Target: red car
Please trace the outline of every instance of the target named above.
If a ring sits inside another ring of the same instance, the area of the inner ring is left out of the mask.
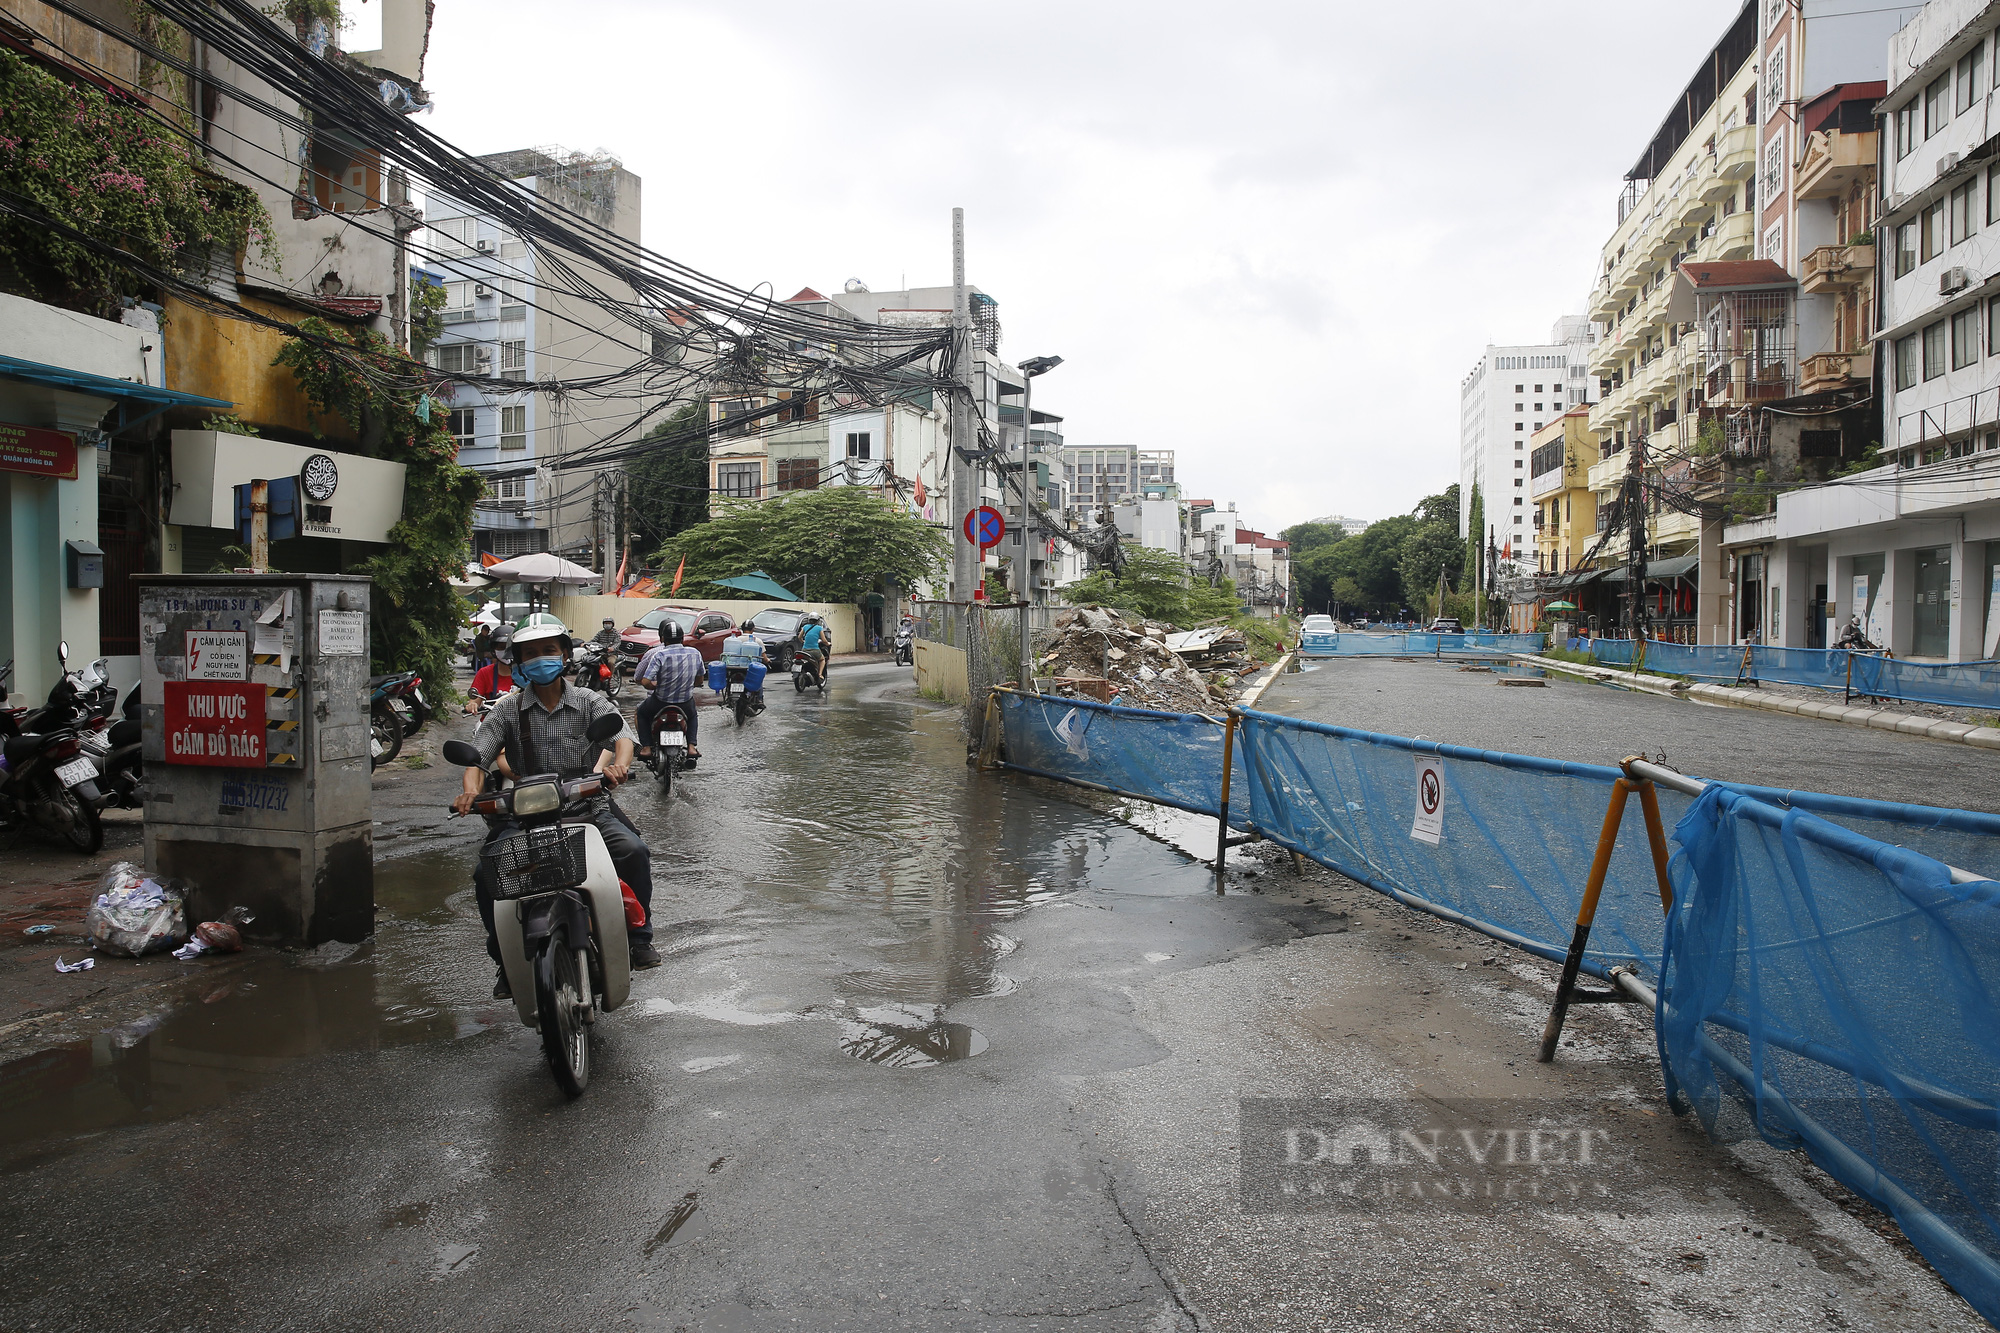
[[[696,607],[662,606],[649,611],[621,633],[618,655],[619,669],[627,675],[634,673],[643,654],[659,645],[659,629],[669,618],[681,627],[684,644],[699,651],[705,661],[713,661],[721,656],[723,642],[734,630],[734,621],[728,614]]]

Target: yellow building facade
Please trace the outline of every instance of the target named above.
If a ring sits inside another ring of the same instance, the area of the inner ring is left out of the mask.
[[[1580,567],[1597,531],[1597,500],[1589,485],[1589,471],[1600,455],[1597,438],[1590,428],[1590,410],[1586,407],[1572,410],[1531,436],[1529,492],[1532,503],[1538,573],[1556,574]]]

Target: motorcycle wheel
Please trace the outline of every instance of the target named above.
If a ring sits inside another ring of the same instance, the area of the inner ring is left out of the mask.
[[[432,712],[414,698],[407,698],[399,701],[403,715],[405,738],[414,737],[429,721]]]
[[[379,706],[371,711],[370,746],[371,770],[394,760],[400,751],[404,737],[402,719],[386,706]]]
[[[104,833],[98,809],[79,798],[73,789],[63,788],[46,798],[65,814],[67,822],[61,831],[64,841],[74,850],[85,855],[95,854],[103,845]]]
[[[807,687],[807,671],[793,672],[792,678],[797,693],[803,694]]]
[[[581,1096],[589,1079],[589,1032],[582,1015],[581,952],[568,946],[565,931],[559,927],[552,932],[537,962],[535,973],[536,1004],[544,1052],[557,1085],[569,1099]]]
[[[746,721],[750,711],[749,696],[747,692],[734,696],[733,706],[736,725],[740,728]]]

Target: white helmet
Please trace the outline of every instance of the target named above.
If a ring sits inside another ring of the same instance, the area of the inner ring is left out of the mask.
[[[512,647],[517,653],[523,645],[553,638],[560,640],[565,655],[571,652],[574,646],[572,637],[566,625],[557,616],[547,612],[539,612],[530,615],[519,622],[512,636]]]

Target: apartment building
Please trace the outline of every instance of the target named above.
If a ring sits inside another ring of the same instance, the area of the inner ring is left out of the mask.
[[[1469,534],[1475,489],[1481,498],[1486,532],[1497,548],[1511,548],[1523,568],[1534,543],[1527,487],[1529,439],[1575,406],[1594,400],[1587,362],[1597,334],[1589,319],[1570,316],[1558,320],[1546,345],[1487,346],[1478,362],[1461,382],[1460,534]]]
[[[1932,660],[1975,660],[2000,654],[2000,359],[2000,208],[1996,207],[1995,139],[1991,131],[2000,14],[1976,0],[1933,0],[1886,43],[1887,92],[1882,101],[1882,213],[1876,230],[1879,297],[1876,368],[1881,406],[1879,466],[1776,494],[1767,512],[1743,516],[1726,533],[1737,562],[1738,632],[1771,643],[1807,646],[1856,615],[1871,638],[1903,656]]]
[[[517,382],[519,390],[457,386],[447,408],[461,463],[487,475],[488,495],[475,512],[474,549],[502,557],[553,549],[591,568],[615,569],[615,470],[599,465],[565,465],[565,457],[608,436],[655,400],[557,396],[535,390],[535,383],[601,377],[610,368],[642,362],[651,351],[649,336],[600,305],[573,294],[565,283],[542,279],[533,249],[491,217],[445,197],[427,199],[424,230],[415,241],[425,260],[417,279],[444,284],[444,330],[425,354],[439,369]],[[641,181],[611,156],[544,147],[495,154],[478,159],[539,200],[582,213],[635,243],[640,237]],[[622,302],[634,301],[630,287],[579,256],[564,254],[562,264]]]
[[[1595,497],[1587,485],[1587,470],[1597,457],[1596,438],[1590,431],[1588,407],[1577,407],[1548,423],[1531,438],[1528,469],[1530,502],[1533,506],[1534,552],[1537,573],[1545,576],[1567,573],[1583,565],[1587,548],[1597,532]]]

